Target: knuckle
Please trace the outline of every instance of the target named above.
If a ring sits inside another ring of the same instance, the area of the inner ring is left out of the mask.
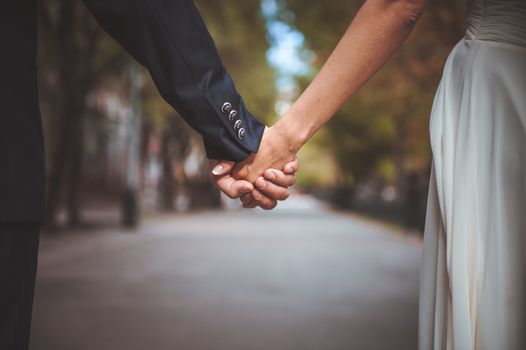
[[[234,199],[238,197],[236,194],[237,190],[236,192],[234,185],[233,187],[233,184],[227,188],[223,190],[223,193],[228,197],[231,199]]]
[[[272,200],[269,199],[265,197],[263,197],[258,201],[258,205],[262,208],[265,209],[272,205]]]
[[[277,181],[279,181],[283,180],[284,174],[282,171],[272,171],[272,173],[275,177],[276,182]]]
[[[235,169],[232,173],[233,177],[238,180],[246,179],[248,173],[246,167],[242,167],[238,169]]]
[[[252,183],[254,183],[257,179],[259,177],[257,173],[252,170],[251,168],[247,168],[247,170],[245,174],[243,175],[245,176],[244,179]]]
[[[287,199],[288,197],[288,191],[284,190],[285,191],[280,192],[278,196],[276,196],[276,199],[281,201]]]
[[[267,210],[271,210],[275,208],[277,206],[277,202],[276,201],[272,201],[266,205],[263,209]]]

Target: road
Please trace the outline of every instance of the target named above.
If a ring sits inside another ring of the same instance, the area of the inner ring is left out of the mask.
[[[421,246],[389,228],[350,215],[331,212],[315,205],[286,206],[274,213],[241,211],[209,212],[156,218],[146,221],[136,233],[116,229],[94,230],[70,234],[44,235],[42,239],[31,345],[32,350],[290,350],[416,349],[418,268]]]

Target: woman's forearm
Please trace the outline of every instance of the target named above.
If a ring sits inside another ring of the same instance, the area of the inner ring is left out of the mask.
[[[357,14],[339,43],[313,81],[284,116],[276,125],[277,131],[284,133],[291,142],[291,149],[299,149],[320,128],[329,121],[339,108],[367,81],[381,68],[408,37],[425,5],[426,0],[367,0]]]
[[[235,179],[246,179],[252,182],[266,170],[270,168],[280,169],[294,158],[301,146],[322,126],[330,119],[346,100],[350,98],[392,55],[401,45],[410,33],[424,6],[425,0],[367,0],[360,10],[337,46],[313,81],[285,115],[272,127],[265,130],[258,152],[236,166],[233,172]]]

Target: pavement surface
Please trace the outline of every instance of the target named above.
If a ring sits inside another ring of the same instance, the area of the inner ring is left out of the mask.
[[[416,349],[418,269],[421,247],[418,241],[408,239],[391,228],[350,215],[331,212],[307,198],[292,200],[275,212],[247,211],[206,212],[149,219],[135,232],[113,229],[43,235],[33,321],[31,350],[291,350]]]

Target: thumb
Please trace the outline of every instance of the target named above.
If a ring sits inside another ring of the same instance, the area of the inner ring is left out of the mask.
[[[212,169],[212,174],[215,176],[219,176],[224,175],[230,173],[235,163],[231,161],[212,161],[210,162],[210,166]]]

